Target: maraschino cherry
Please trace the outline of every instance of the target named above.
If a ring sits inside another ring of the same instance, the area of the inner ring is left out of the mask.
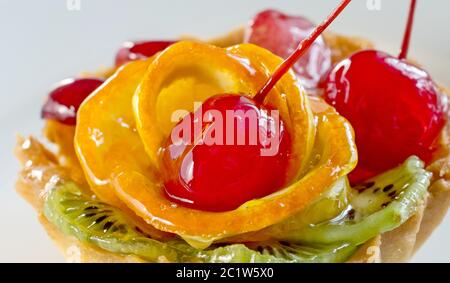
[[[416,1],[412,0],[407,26],[400,55],[397,58],[380,51],[370,50],[361,51],[344,60],[337,65],[327,77],[325,96],[326,100],[336,108],[338,112],[349,120],[354,128],[359,156],[359,162],[356,168],[349,176],[352,183],[357,183],[398,165],[411,155],[417,155],[425,161],[429,161],[433,151],[433,145],[443,126],[445,109],[436,86],[427,72],[417,66],[406,61],[413,20]]]
[[[134,42],[128,41],[123,43],[122,47],[119,50],[116,55],[115,62],[116,68],[130,61],[147,58],[152,56],[158,52],[163,50],[175,42],[176,41],[142,41]]]
[[[76,78],[74,79],[66,79],[57,84],[57,86],[50,92],[46,101],[42,108],[41,113],[42,118],[56,120],[64,124],[71,125],[76,125],[76,114],[80,105],[85,99],[89,95],[103,83],[103,80],[95,78]]]
[[[226,211],[234,209],[249,200],[262,197],[278,190],[287,182],[286,174],[291,146],[290,136],[285,129],[283,120],[275,121],[266,114],[270,108],[264,105],[265,97],[282,76],[291,68],[335,18],[341,13],[351,0],[343,0],[337,9],[305,39],[301,42],[297,48],[276,70],[259,92],[252,99],[238,94],[227,94],[217,95],[205,101],[200,109],[204,112],[208,110],[214,110],[224,115],[229,111],[243,114],[238,110],[253,110],[257,119],[257,132],[269,137],[278,137],[271,141],[277,143],[277,151],[274,155],[266,156],[261,154],[261,150],[273,145],[268,143],[266,139],[258,139],[257,144],[251,144],[248,139],[244,145],[235,144],[227,145],[214,144],[208,145],[204,139],[211,133],[211,128],[215,122],[206,122],[202,119],[199,133],[193,132],[191,127],[191,137],[185,143],[176,138],[180,130],[180,125],[194,124],[196,113],[185,116],[176,127],[172,130],[172,134],[162,152],[163,178],[167,197],[173,201],[197,209],[211,211]],[[231,133],[235,137],[243,132],[247,138],[252,132],[250,124],[246,119],[239,131],[237,126],[231,131],[224,130],[225,140]],[[228,125],[218,123],[226,130]],[[237,114],[238,119],[245,119]]]
[[[244,41],[258,45],[267,49],[279,56],[285,59],[295,50],[302,40],[308,37],[315,27],[314,23],[304,17],[287,15],[275,10],[266,10],[259,13],[255,16],[247,29]],[[303,86],[310,90],[314,90],[317,86],[322,77],[328,73],[332,66],[331,51],[321,35],[314,42],[307,52],[294,64],[293,69],[295,73],[300,77]]]
[[[200,109],[183,119],[184,123],[189,120],[191,132],[189,139],[171,138],[163,156],[166,192],[171,199],[199,209],[211,211],[222,211],[235,208],[246,201],[251,199],[265,196],[275,191],[284,184],[291,143],[290,138],[281,120],[273,119],[270,115],[270,110],[251,99],[243,96],[233,95],[218,95],[206,100]],[[196,116],[206,117],[209,110],[217,111],[223,119],[218,121],[214,120],[202,122],[200,135],[194,132]],[[211,137],[218,135],[216,131],[219,123],[223,132],[219,141],[213,144]],[[226,116],[228,110],[233,110],[233,129],[227,122]],[[262,149],[270,150],[273,145],[275,155],[262,156]],[[255,122],[254,127],[258,132],[251,132],[251,122]],[[254,113],[254,117],[248,119],[248,113]],[[240,144],[237,139],[244,137]],[[241,125],[236,121],[245,121]],[[252,134],[254,139],[251,143]]]

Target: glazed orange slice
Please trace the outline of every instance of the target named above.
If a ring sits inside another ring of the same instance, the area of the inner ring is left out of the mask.
[[[265,82],[272,71],[283,61],[266,50],[255,45],[245,44],[226,49],[220,48],[210,45],[192,42],[180,42],[168,48],[156,58],[150,66],[134,97],[133,103],[137,127],[147,152],[155,167],[158,167],[160,162],[158,154],[162,144],[170,134],[172,129],[178,121],[171,119],[172,113],[181,110],[193,111],[195,105],[199,105],[208,98],[214,95],[228,93],[238,93],[249,96],[253,96]],[[274,88],[266,99],[266,103],[279,110],[281,117],[285,123],[288,131],[293,137],[293,147],[288,177],[290,179],[299,173],[299,168],[308,160],[314,140],[314,127],[312,114],[305,93],[296,80],[295,75],[291,72],[284,76],[280,83]]]
[[[245,203],[235,210],[226,212],[206,212],[178,206],[168,200],[163,194],[163,187],[153,182],[145,176],[124,167],[117,168],[117,175],[115,179],[115,187],[120,198],[132,209],[149,223],[162,230],[176,233],[188,241],[199,243],[208,243],[218,239],[253,231],[257,231],[280,222],[300,212],[310,203],[315,200],[340,177],[344,176],[354,168],[357,160],[357,155],[353,140],[352,128],[348,122],[330,107],[322,114],[318,116],[318,127],[316,145],[316,162],[305,176],[286,188],[266,197]]]
[[[291,181],[287,187],[269,196],[247,202],[235,210],[224,212],[207,212],[179,206],[165,197],[163,184],[159,178],[159,151],[175,123],[171,116],[173,112],[182,109],[193,112],[195,106],[194,102],[201,102],[214,95],[222,93],[241,93],[252,97],[282,60],[269,52],[254,45],[239,45],[226,49],[199,43],[181,42],[173,45],[149,61],[137,61],[124,66],[80,107],[75,141],[77,153],[91,185],[96,193],[102,200],[117,206],[125,205],[157,229],[179,235],[196,247],[205,247],[215,240],[249,232],[257,231],[280,222],[299,212],[318,197],[337,180],[352,170],[355,165],[357,157],[350,125],[329,106],[319,111],[310,105],[310,101],[292,72],[287,73],[266,98],[266,102],[280,111],[280,115],[293,138],[292,156],[288,174]]]
[[[110,184],[111,174],[115,165],[125,163],[136,170],[141,169],[147,172],[151,171],[151,165],[135,127],[135,122],[132,110],[132,97],[148,66],[152,59],[145,61],[134,61],[121,68],[100,87],[85,100],[78,111],[77,124],[75,135],[75,149],[90,186],[97,196],[103,201],[115,206],[123,206],[122,202],[118,199]]]

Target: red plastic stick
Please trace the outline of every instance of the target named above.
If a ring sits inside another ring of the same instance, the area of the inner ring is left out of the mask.
[[[412,30],[414,19],[416,3],[416,0],[411,0],[410,8],[408,17],[407,24],[405,31],[402,45],[401,49],[401,53],[399,55],[399,59],[405,59],[407,56],[409,48]]]

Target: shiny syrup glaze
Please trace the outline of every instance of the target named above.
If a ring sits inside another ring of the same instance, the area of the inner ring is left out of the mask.
[[[336,108],[338,112],[350,121],[355,131],[359,160],[357,167],[349,176],[351,183],[357,183],[383,172],[400,164],[408,157],[412,155],[417,155],[426,162],[430,161],[433,152],[435,148],[434,143],[439,135],[445,123],[445,106],[434,82],[426,71],[404,60],[406,58],[411,34],[416,1],[412,0],[406,30],[399,59],[383,52],[372,50],[361,51],[344,60],[337,65],[327,78],[325,96],[326,100]]]
[[[277,154],[271,157],[261,156],[260,149],[264,146],[259,143],[255,145],[209,145],[201,144],[189,147],[176,145],[177,141],[170,136],[162,152],[162,156],[164,171],[163,176],[166,195],[173,201],[196,209],[212,211],[225,211],[234,209],[249,200],[265,196],[276,191],[285,185],[287,167],[291,145],[288,133],[284,131],[283,122],[280,118],[280,137]],[[215,96],[205,101],[202,107],[203,112],[209,109],[218,111],[224,115],[227,110],[250,109],[258,113],[258,132],[264,131],[266,117],[260,113],[268,107],[264,105],[265,97],[281,78],[297,61],[308,49],[328,26],[343,10],[350,2],[350,0],[344,0],[336,10],[304,40],[299,44],[297,48],[275,71],[258,93],[252,99],[236,94],[228,94]],[[190,143],[202,139],[202,135],[192,133],[193,138]],[[250,127],[245,123],[244,132],[248,137]],[[195,120],[192,114],[185,117],[179,125],[186,119]],[[207,129],[208,125],[202,122],[202,128]],[[172,135],[178,130],[176,126],[172,131]]]

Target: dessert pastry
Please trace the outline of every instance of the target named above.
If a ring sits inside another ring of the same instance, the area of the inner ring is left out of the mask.
[[[249,26],[208,42],[195,39],[185,40],[126,43],[117,54],[114,68],[90,77],[82,77],[64,81],[51,92],[42,110],[42,116],[47,120],[44,132],[48,140],[57,146],[57,152],[51,152],[33,137],[19,138],[16,153],[23,167],[16,186],[20,194],[34,206],[43,225],[70,261],[97,262],[376,262],[407,261],[445,216],[450,200],[449,133],[447,91],[434,83],[426,71],[406,60],[415,4],[413,0],[401,55],[396,57],[372,49],[372,44],[365,40],[323,32],[351,1],[345,0],[319,27],[304,18],[270,10],[259,13]]]

